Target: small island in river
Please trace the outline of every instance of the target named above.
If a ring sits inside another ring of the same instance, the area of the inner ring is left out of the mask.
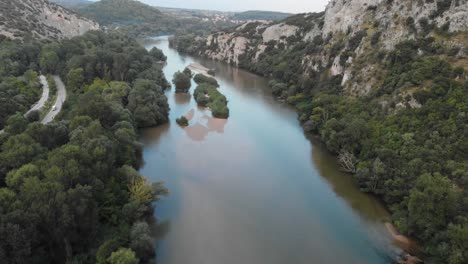
[[[223,118],[225,119],[229,117],[229,109],[227,106],[228,101],[224,95],[220,93],[218,89],[219,85],[215,79],[211,77],[198,73],[200,74],[195,75],[194,80],[198,85],[194,92],[194,97],[196,101],[199,106],[206,106],[210,108],[212,113],[212,116],[216,118]]]

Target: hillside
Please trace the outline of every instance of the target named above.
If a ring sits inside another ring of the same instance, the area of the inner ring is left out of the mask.
[[[74,10],[85,17],[95,20],[110,29],[117,29],[132,37],[141,37],[178,33],[190,33],[206,35],[211,32],[235,25],[226,19],[222,12],[218,12],[199,10],[177,9],[163,8],[161,9],[151,6],[145,4],[135,0],[103,0],[84,7],[75,8]]]
[[[77,8],[84,7],[93,3],[92,1],[84,0],[50,0],[50,2],[52,2],[62,6],[66,8],[72,9]]]
[[[93,21],[83,18],[72,12],[56,4],[48,2],[47,0],[0,0],[0,34],[12,38],[17,38],[21,39],[26,37],[58,39],[71,37],[84,34],[86,31],[99,29],[99,25]]]
[[[165,16],[157,8],[147,5],[135,0],[102,0],[78,9],[76,10],[83,15],[98,22],[103,25],[109,25],[114,23],[125,24],[136,24],[146,22],[150,23],[153,22],[157,22]]]
[[[232,16],[232,19],[237,20],[270,20],[275,21],[285,19],[285,18],[293,15],[294,14],[278,12],[266,11],[252,10],[236,13]]]
[[[456,0],[452,1],[331,0],[324,13],[299,14],[277,22],[249,22],[233,28],[214,33],[205,38],[192,38],[180,35],[171,40],[171,45],[180,51],[233,64],[269,78],[272,92],[278,99],[295,106],[305,130],[319,136],[330,151],[336,155],[344,170],[352,174],[362,190],[380,196],[393,214],[393,222],[399,231],[416,239],[423,247],[423,255],[432,263],[468,263],[467,247],[468,239],[467,175],[468,145],[468,79],[468,2]]]

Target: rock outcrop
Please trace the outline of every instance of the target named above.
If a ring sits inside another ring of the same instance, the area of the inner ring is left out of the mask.
[[[261,63],[263,54],[285,54],[290,49],[303,49],[304,55],[294,60],[302,62],[298,74],[307,77],[325,73],[329,76],[341,76],[341,82],[347,93],[355,95],[364,95],[369,93],[373,85],[378,81],[373,63],[365,60],[371,54],[379,51],[390,52],[401,42],[418,38],[430,39],[459,53],[458,57],[466,56],[466,37],[454,37],[449,40],[444,34],[454,35],[468,31],[468,1],[462,0],[330,0],[325,12],[302,14],[290,17],[278,22],[255,21],[244,24],[232,29],[215,33],[197,43],[197,54],[243,67],[256,68],[255,63]],[[262,65],[267,65],[266,60]]]
[[[69,38],[74,36],[81,35],[90,30],[99,30],[99,25],[95,22],[82,17],[58,5],[45,0],[0,0],[0,34],[13,39],[22,39],[27,37],[31,37],[41,39],[56,39]]]

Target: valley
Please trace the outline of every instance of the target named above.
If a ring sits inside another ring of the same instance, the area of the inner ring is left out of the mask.
[[[468,264],[468,212],[466,188],[468,177],[468,2],[464,0],[335,0],[315,2],[292,0],[289,7],[279,2],[240,1],[234,12],[227,9],[233,3],[215,2],[222,11],[209,10],[206,0],[186,4],[130,0],[37,0],[0,1],[0,263],[77,263],[120,264],[159,263],[163,264],[272,263]],[[306,13],[289,13],[302,7]]]

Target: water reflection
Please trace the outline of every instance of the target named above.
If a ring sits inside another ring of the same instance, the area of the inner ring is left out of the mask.
[[[314,146],[311,151],[311,158],[314,165],[318,170],[321,176],[328,181],[334,192],[341,197],[362,216],[366,218],[366,220],[372,221],[385,222],[390,220],[390,216],[388,212],[379,201],[373,198],[372,196],[360,191],[353,179],[352,175],[339,171],[336,169],[339,165],[334,157],[326,149],[318,139],[311,137],[309,139]]]
[[[221,134],[224,132],[224,128],[227,123],[228,119],[222,119],[214,118],[208,115],[204,114],[201,119],[192,124],[185,128],[185,132],[187,133],[188,137],[195,141],[202,141],[206,138],[209,133],[214,132]]]
[[[176,105],[184,105],[189,104],[192,97],[190,93],[175,93],[173,97]]]

